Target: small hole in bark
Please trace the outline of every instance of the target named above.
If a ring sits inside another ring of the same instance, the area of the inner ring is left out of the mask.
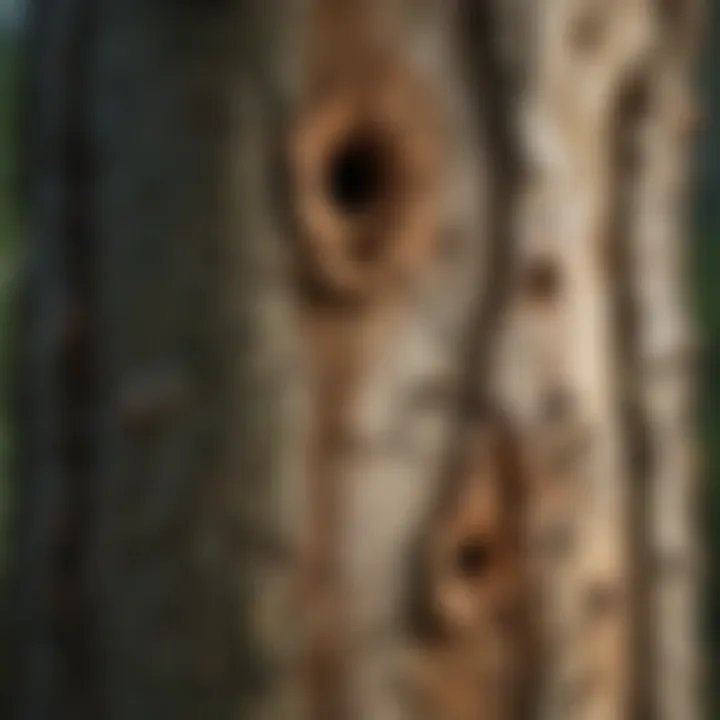
[[[542,418],[545,423],[552,424],[557,424],[565,420],[570,416],[573,406],[572,398],[569,392],[561,388],[557,388],[548,392],[545,396],[541,407]]]
[[[483,537],[477,536],[471,536],[464,539],[459,546],[456,559],[458,572],[463,576],[468,578],[480,576],[486,573],[491,560],[491,553],[489,544]]]
[[[651,95],[648,83],[643,81],[642,78],[629,84],[625,89],[620,98],[620,103],[619,112],[624,119],[629,119],[638,120],[647,116],[651,106]]]
[[[376,138],[369,135],[359,134],[351,137],[337,149],[330,162],[329,189],[333,203],[345,214],[356,214],[366,212],[377,202],[385,190],[385,165],[382,148]]]
[[[574,50],[578,52],[590,52],[598,48],[602,40],[604,32],[604,25],[602,17],[596,12],[586,12],[575,19],[571,25],[569,31],[569,38]]]
[[[537,258],[529,262],[525,272],[525,290],[529,299],[538,302],[546,302],[550,300],[559,293],[561,282],[560,271],[558,266],[551,258]]]
[[[617,583],[603,582],[597,582],[588,589],[587,602],[588,609],[591,615],[596,618],[609,616],[619,608],[622,601],[623,594],[621,587]]]

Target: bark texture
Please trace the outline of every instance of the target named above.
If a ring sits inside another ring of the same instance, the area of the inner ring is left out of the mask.
[[[287,285],[283,278],[278,229],[282,221],[270,176],[281,127],[287,72],[272,14],[293,15],[292,4],[109,2],[37,2],[33,8],[39,28],[31,77],[32,126],[29,140],[30,294],[23,436],[23,517],[21,523],[15,716],[113,718],[251,717],[282,697],[276,685],[291,634],[268,602],[289,563],[291,526],[284,480],[296,466],[287,436],[288,403],[297,382],[289,347],[294,326],[285,324]]]
[[[636,335],[634,382],[645,434],[644,480],[639,487],[647,514],[649,549],[646,559],[649,569],[637,579],[646,581],[650,606],[645,608],[653,629],[653,643],[644,649],[650,655],[650,710],[657,718],[702,717],[702,680],[698,645],[699,517],[696,502],[696,469],[694,377],[697,340],[688,289],[690,249],[687,214],[691,142],[698,114],[692,79],[703,8],[698,1],[659,4],[654,19],[653,50],[625,101],[625,169],[632,179],[627,188],[632,200],[627,237],[633,290],[634,328]]]
[[[693,624],[696,613],[696,527],[692,507],[692,446],[689,402],[692,372],[688,357],[693,335],[683,288],[682,211],[688,153],[687,101],[697,8],[688,3],[590,2],[539,2],[532,11],[536,28],[519,115],[525,173],[518,195],[516,271],[507,312],[505,336],[500,345],[496,386],[527,431],[529,460],[537,481],[532,486],[530,533],[536,540],[530,561],[537,576],[543,640],[542,717],[698,717],[697,640]],[[669,356],[682,361],[663,363],[657,371],[653,359]]]
[[[691,65],[697,21],[695,1],[629,0],[345,0],[35,0],[29,78],[26,194],[30,225],[26,316],[19,375],[21,429],[13,717],[113,719],[468,720],[699,718],[698,662],[694,633],[697,552],[692,509],[692,328],[687,316],[682,263]]]

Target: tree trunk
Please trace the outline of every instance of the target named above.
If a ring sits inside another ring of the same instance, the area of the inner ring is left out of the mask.
[[[678,263],[687,149],[677,127],[677,99],[689,91],[690,17],[676,21],[642,0],[427,1],[233,0],[35,0],[28,76],[27,199],[30,222],[27,302],[18,376],[20,437],[13,707],[14,718],[198,718],[516,720],[527,718],[699,718],[693,631],[696,545],[690,515],[689,367],[674,360],[686,351],[689,328]]]
[[[272,607],[258,604],[289,560],[290,520],[282,510],[285,479],[295,466],[285,436],[296,375],[287,343],[294,331],[286,329],[279,237],[282,215],[274,204],[270,162],[283,117],[275,85],[283,69],[274,50],[280,40],[266,5],[140,2],[54,2],[34,4],[38,32],[33,44],[29,188],[31,307],[28,323],[23,467],[24,490],[17,639],[16,716],[26,718],[70,717],[249,717],[277,695],[277,664],[286,660],[275,616],[255,622],[256,613],[273,614]],[[291,17],[288,3],[274,9]]]
[[[697,344],[695,325],[690,316],[690,296],[688,292],[689,242],[686,209],[692,134],[698,116],[691,80],[701,19],[704,14],[697,0],[668,4],[659,15],[653,52],[638,80],[640,98],[625,116],[627,139],[633,159],[628,190],[634,202],[628,218],[628,240],[632,278],[636,339],[633,374],[646,441],[641,502],[647,509],[647,527],[649,543],[646,597],[650,599],[647,615],[653,627],[654,643],[645,649],[651,655],[650,710],[657,718],[701,717],[701,678],[698,647],[699,518],[696,497],[696,449],[693,437],[695,353]]]

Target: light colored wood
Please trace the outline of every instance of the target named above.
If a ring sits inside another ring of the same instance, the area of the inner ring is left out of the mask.
[[[691,101],[689,69],[697,32],[696,0],[656,3],[645,0],[260,0],[238,3],[55,0],[40,5],[51,44],[38,45],[34,76],[31,149],[35,313],[27,331],[27,526],[24,530],[17,698],[25,718],[69,712],[64,686],[95,716],[318,720],[322,711],[334,719],[393,720],[518,720],[513,669],[531,634],[511,642],[492,621],[514,603],[530,601],[540,629],[538,719],[619,720],[635,717],[634,696],[645,691],[658,719],[699,720],[699,667],[694,633],[698,553],[693,516],[692,361],[695,341],[684,284],[684,214]],[[366,263],[345,253],[358,222],[329,205],[322,174],[359,116],[399,152],[391,163],[404,181],[391,185],[381,213],[365,213],[368,235],[391,239],[387,263]],[[68,403],[58,369],[73,341],[75,311],[92,306],[98,395],[86,398],[93,431],[80,441],[92,463],[73,475],[58,441]],[[521,506],[528,509],[526,556],[505,540],[511,516],[496,493],[506,474],[484,465],[483,438],[467,409],[485,388],[509,417],[524,478]],[[72,648],[81,613],[50,618],[41,599],[56,591],[55,533],[67,536],[60,505],[81,505],[70,481],[81,477],[93,496],[84,539],[73,541],[69,587],[87,601],[98,646]],[[466,580],[455,575],[450,562],[465,538],[481,531],[504,547],[498,573]],[[428,573],[427,598],[440,622],[442,642],[407,627],[412,563],[419,557]],[[305,713],[296,679],[315,633],[327,699]],[[71,189],[78,140],[93,157],[90,198]],[[73,79],[77,20],[92,5],[93,23],[80,80]],[[76,309],[71,277],[87,260],[79,241],[95,252]],[[635,461],[630,405],[647,440],[646,464]],[[651,105],[627,118],[622,105],[637,84]],[[290,134],[289,188],[274,174]],[[640,537],[630,513],[647,502],[648,535]],[[479,463],[446,474],[458,447]],[[633,625],[646,609],[652,636],[639,643]],[[638,322],[628,334],[617,308],[626,300]],[[619,167],[618,143],[630,145],[635,167]],[[325,297],[305,295],[308,269]],[[631,561],[644,553],[651,560],[640,574]]]
[[[544,636],[541,717],[610,720],[626,718],[629,688],[633,680],[629,660],[628,478],[621,433],[613,310],[613,286],[607,260],[613,220],[612,130],[616,98],[626,79],[649,50],[650,19],[643,1],[581,2],[577,0],[545,0],[534,5],[535,43],[529,61],[528,84],[521,111],[526,181],[517,209],[516,285],[512,288],[506,331],[498,353],[496,388],[524,427],[535,473],[533,533],[536,551],[531,561],[539,584]]]

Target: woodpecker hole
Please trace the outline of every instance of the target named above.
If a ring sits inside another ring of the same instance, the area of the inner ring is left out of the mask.
[[[483,537],[475,536],[471,536],[463,540],[458,547],[456,559],[457,569],[460,575],[467,578],[476,578],[482,576],[487,570],[490,564],[491,554],[489,545]]]
[[[547,303],[559,295],[562,283],[561,272],[556,262],[547,257],[538,257],[530,261],[525,269],[525,275],[524,279],[526,296],[532,301],[539,303]]]
[[[387,189],[387,165],[384,151],[378,139],[370,134],[357,134],[351,136],[337,148],[330,160],[329,185],[329,194],[334,205],[344,214],[353,215],[366,213],[374,207]]]

